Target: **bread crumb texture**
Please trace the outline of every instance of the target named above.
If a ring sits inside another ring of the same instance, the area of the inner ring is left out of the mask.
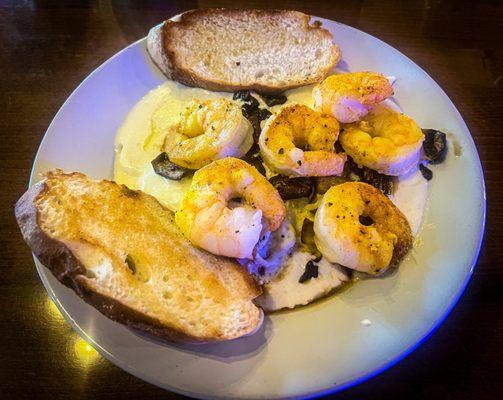
[[[241,336],[254,330],[260,322],[260,310],[250,301],[259,294],[259,289],[239,265],[227,259],[217,257],[193,247],[182,235],[175,223],[172,212],[164,208],[151,196],[108,181],[94,181],[79,173],[65,174],[60,171],[53,171],[46,175],[45,188],[35,199],[38,225],[45,234],[66,246],[85,268],[85,272],[76,276],[78,282],[91,292],[112,299],[137,314],[145,316],[149,323],[197,340],[222,340]]]
[[[247,10],[210,9],[193,11],[182,15],[180,22],[166,21],[163,27],[164,50],[170,59],[172,68],[179,71],[173,77],[192,82],[203,87],[212,87],[219,86],[224,89],[243,87],[253,87],[267,91],[290,88],[313,83],[322,80],[338,62],[341,56],[340,51],[329,31],[320,27],[318,23],[310,24],[310,16],[296,11],[278,10]]]

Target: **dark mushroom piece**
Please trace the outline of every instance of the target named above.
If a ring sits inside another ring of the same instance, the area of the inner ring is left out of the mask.
[[[173,163],[169,159],[168,154],[162,151],[151,163],[155,172],[159,175],[164,177],[168,179],[176,180],[180,180],[185,176],[191,173],[192,171]]]
[[[335,186],[346,182],[349,180],[345,177],[339,176],[327,176],[325,177],[316,177],[315,180],[316,192],[319,194],[323,194],[327,192],[332,186]]]
[[[425,139],[423,143],[423,150],[427,160],[432,164],[437,164],[441,163],[445,160],[447,153],[447,141],[446,134],[440,131],[433,129],[422,129],[425,136]]]
[[[421,163],[419,165],[419,169],[423,176],[427,181],[431,180],[433,176],[433,172],[431,170]]]
[[[257,99],[253,96],[249,90],[242,90],[235,92],[233,96],[233,100],[242,100],[242,111],[243,115],[247,118],[255,114],[257,114],[258,110],[259,103]]]
[[[249,90],[240,90],[233,93],[233,100],[240,100],[243,102],[250,102],[254,100],[256,102],[258,107],[258,101],[251,95],[251,91]]]
[[[394,182],[394,178],[390,176],[378,173],[378,172],[363,166],[359,167],[349,156],[346,164],[347,168],[346,172],[349,176],[352,174],[356,175],[361,182],[367,183],[371,185],[380,190],[383,194],[387,195],[391,195],[393,191]]]
[[[287,101],[287,97],[283,95],[260,95],[268,107],[271,107],[275,105],[283,104]]]
[[[381,174],[375,171],[365,167],[364,166],[361,181],[362,181],[371,185],[375,187],[379,190],[386,195],[391,195],[393,191],[393,177],[387,175]]]
[[[254,142],[257,143],[261,132],[260,122],[268,117],[273,114],[268,110],[259,108],[259,102],[252,96],[250,91],[243,90],[234,93],[233,98],[235,100],[242,100],[242,112],[243,116],[247,118],[252,125],[253,129],[253,134]]]
[[[242,159],[257,169],[259,173],[265,176],[266,175],[266,171],[264,165],[263,166],[263,161],[260,155],[258,145],[254,144],[250,150]]]
[[[304,273],[301,276],[298,281],[300,283],[304,283],[311,279],[316,278],[318,277],[319,273],[317,264],[315,264],[313,260],[311,260],[307,262]]]
[[[260,122],[259,118],[258,113],[253,113],[248,116],[244,116],[249,120],[253,128],[253,134],[254,144],[258,143],[258,141],[261,131]]]
[[[264,109],[259,109],[257,116],[258,115],[259,122],[260,122],[270,117],[272,114],[268,109],[262,108]]]
[[[314,183],[313,179],[309,178],[300,177],[296,178],[290,178],[282,175],[278,175],[273,177],[269,180],[272,185],[277,189],[280,195],[283,200],[287,200],[299,198],[304,197],[310,197],[314,190]]]

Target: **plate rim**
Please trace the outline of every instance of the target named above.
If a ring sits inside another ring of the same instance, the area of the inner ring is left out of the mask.
[[[311,15],[311,19],[315,18],[328,21],[345,27],[379,42],[397,53],[415,66],[432,81],[435,86],[445,97],[469,134],[467,138],[474,150],[474,154],[477,167],[477,174],[480,179],[482,201],[478,232],[470,262],[470,267],[461,284],[457,287],[451,300],[439,318],[433,322],[428,330],[418,341],[404,349],[394,357],[371,370],[340,385],[329,387],[315,391],[284,397],[271,397],[285,399],[311,399],[337,393],[358,385],[371,379],[394,366],[408,356],[432,336],[432,335],[450,314],[465,291],[472,277],[479,258],[485,234],[487,205],[485,177],[479,154],[471,132],[466,122],[453,102],[444,90],[430,75],[427,71],[406,55],[386,42],[366,32],[352,26],[330,19]],[[104,348],[85,332],[66,310],[59,300],[43,272],[43,266],[32,252],[37,272],[48,295],[72,329],[101,355],[124,371],[140,379],[163,389],[187,396],[203,399],[230,399],[234,397],[222,396],[214,396],[197,393],[175,388],[145,376],[139,370],[128,364],[124,363]],[[50,130],[69,101],[81,87],[111,61],[131,48],[146,42],[147,36],[137,40],[123,48],[104,61],[84,78],[75,88],[62,104],[52,119],[41,140],[35,155],[29,177],[28,188],[37,182],[35,175],[35,167]],[[176,19],[184,13],[180,13],[168,19]],[[254,397],[240,397],[250,399]]]

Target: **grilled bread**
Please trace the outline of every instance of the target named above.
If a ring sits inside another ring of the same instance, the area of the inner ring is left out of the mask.
[[[309,25],[310,16],[297,11],[279,10],[204,9],[185,12],[177,22],[169,20],[151,30],[147,39],[147,48],[154,62],[169,78],[191,86],[195,86],[218,91],[232,91],[247,89],[270,94],[279,93],[289,89],[318,82],[325,78],[342,57],[339,48],[334,42],[330,32],[321,28],[319,22]]]
[[[109,318],[145,332],[168,340],[201,342],[232,339],[254,332],[262,322],[262,312],[251,301],[260,294],[260,290],[244,269],[236,263],[195,248],[185,239],[174,222],[173,213],[161,206],[152,196],[106,180],[94,181],[80,173],[65,174],[59,169],[46,174],[45,179],[29,189],[16,204],[15,213],[24,238],[36,256],[63,283]]]

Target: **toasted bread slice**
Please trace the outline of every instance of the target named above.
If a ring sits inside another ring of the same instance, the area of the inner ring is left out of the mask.
[[[232,91],[248,89],[263,93],[279,93],[289,89],[318,82],[325,78],[342,57],[339,48],[334,42],[330,32],[321,28],[319,22],[309,26],[310,16],[297,11],[275,10],[206,9],[189,11],[183,14],[178,22],[168,20],[151,30],[147,39],[147,48],[156,65],[170,78],[190,86],[195,86],[218,91]]]
[[[161,206],[152,196],[109,181],[94,181],[79,173],[66,174],[59,170],[46,173],[45,179],[29,189],[16,204],[15,213],[24,238],[40,261],[63,283],[109,318],[164,339],[179,341],[212,341],[232,339],[251,333],[261,325],[262,312],[251,302],[261,291],[242,267],[228,259],[217,257],[193,247],[183,236],[174,222],[173,213]]]

